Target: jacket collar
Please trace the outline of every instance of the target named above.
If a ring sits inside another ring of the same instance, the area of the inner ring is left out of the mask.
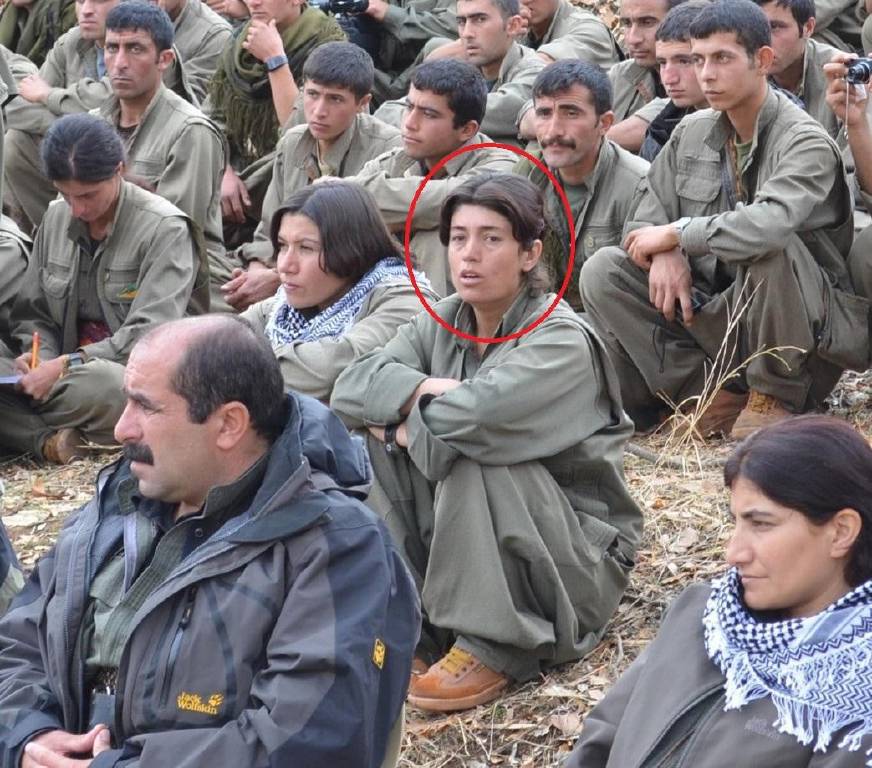
[[[292,159],[294,166],[306,170],[311,178],[316,178],[322,175],[317,161],[318,157],[317,141],[307,127],[303,130],[302,135],[293,152]],[[339,175],[343,164],[352,144],[358,133],[361,117],[357,115],[351,125],[332,145],[321,160],[325,164],[333,171],[332,175]]]
[[[553,38],[555,26],[565,17],[572,12],[572,6],[565,0],[560,0],[546,32],[540,40],[536,40],[531,30],[528,38],[535,41],[538,45],[542,45],[551,42]]]
[[[765,133],[778,114],[781,99],[788,99],[784,95],[780,96],[771,86],[767,86],[768,90],[767,95],[757,116],[748,163],[754,157],[761,134]],[[710,130],[704,143],[717,153],[721,152],[729,140],[736,133],[725,111],[720,112],[717,119]]]
[[[128,139],[128,143],[132,144],[141,129],[147,122],[153,111],[156,111],[159,105],[166,101],[166,94],[168,90],[164,84],[160,82],[154,95],[144,111],[135,129]],[[117,127],[120,117],[120,100],[114,93],[100,109],[100,114],[111,121],[113,126]]]
[[[67,232],[69,239],[75,243],[86,242],[90,242],[90,235],[87,224],[79,219],[70,214],[70,219],[67,228]],[[119,195],[115,208],[113,219],[108,228],[106,237],[103,243],[107,243],[111,238],[126,202],[128,186],[132,183],[122,179],[120,185]]]
[[[533,295],[524,287],[504,315],[494,335],[495,338],[507,336],[524,327],[525,320],[542,305],[543,300],[547,297]],[[453,324],[455,328],[468,334],[476,335],[474,310],[470,304],[461,300],[453,319]],[[468,349],[474,342],[455,335],[457,345]]]
[[[502,61],[497,79],[493,87],[497,87],[505,83],[509,77],[512,70],[523,58],[524,54],[524,47],[514,41]]]

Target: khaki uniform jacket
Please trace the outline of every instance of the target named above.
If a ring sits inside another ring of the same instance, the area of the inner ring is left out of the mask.
[[[438,233],[439,219],[442,203],[447,196],[469,176],[484,171],[511,172],[517,156],[508,150],[493,148],[471,150],[451,159],[426,185],[415,207],[412,232],[411,247],[417,266],[425,272],[436,292],[444,296],[451,292],[445,247],[440,242]],[[408,156],[402,147],[398,147],[365,164],[360,174],[350,178],[368,189],[378,202],[381,215],[392,231],[402,234],[412,201],[427,172],[418,161]],[[492,141],[480,132],[468,142],[467,146]]]
[[[220,185],[225,163],[223,139],[216,126],[197,108],[162,85],[143,114],[139,124],[131,135],[123,138],[128,159],[127,169],[154,185],[156,193],[177,207],[201,228],[206,246],[213,279],[229,279],[232,268],[224,250],[220,196]],[[98,112],[116,128],[120,117],[120,102],[113,95]]]
[[[382,27],[402,43],[416,42],[421,44],[434,37],[457,39],[456,4],[453,0],[400,0],[389,4]]]
[[[578,275],[583,263],[602,247],[620,244],[625,223],[632,218],[643,191],[641,184],[650,166],[647,161],[627,151],[608,139],[603,139],[594,170],[582,186],[587,191],[583,203],[574,210],[574,233],[576,249],[573,271],[564,299],[577,311],[582,309],[578,288]],[[521,159],[514,171],[533,180],[545,193],[549,219],[559,221],[559,226],[552,225],[552,231],[560,232],[564,240],[567,234],[566,218],[562,203],[547,176],[528,160]],[[555,247],[559,243],[548,241],[544,257],[554,279],[554,290],[559,289],[565,274],[568,261],[568,244],[563,240],[558,251]],[[534,154],[542,160],[540,151]]]
[[[639,65],[632,59],[628,59],[615,64],[608,72],[613,92],[613,111],[615,115],[615,122],[619,122],[631,116],[638,110],[657,96],[657,82],[651,69]]]
[[[290,390],[329,401],[337,377],[355,361],[368,352],[383,346],[396,335],[397,329],[424,310],[409,279],[399,281],[385,281],[374,288],[364,302],[351,327],[341,337],[287,344],[275,351],[286,386]],[[279,297],[273,297],[248,308],[241,316],[260,332],[264,332]],[[426,292],[431,305],[439,299],[431,292]]]
[[[678,756],[671,752],[687,744],[679,765],[697,768],[723,768],[727,766],[765,766],[769,768],[864,768],[872,739],[866,738],[857,752],[836,748],[843,734],[837,734],[826,751],[818,752],[772,726],[778,715],[769,697],[758,699],[737,710],[724,711],[724,677],[705,652],[702,615],[711,590],[706,584],[690,586],[673,603],[655,640],[649,645],[585,719],[581,739],[562,768],[639,768],[656,765],[678,765]],[[678,720],[703,700],[712,705],[686,742],[680,741]]]
[[[236,251],[236,258],[245,263],[255,260],[271,265],[274,261],[273,247],[269,237],[273,213],[293,192],[306,186],[323,175],[317,157],[317,142],[304,123],[287,131],[279,141],[272,171],[272,177],[263,200],[261,220],[255,232],[253,242],[244,245]],[[360,113],[349,128],[329,149],[322,161],[328,168],[328,175],[343,178],[359,173],[367,163],[394,147],[401,146],[400,130],[369,115]]]
[[[549,56],[555,60],[575,58],[596,64],[607,70],[620,60],[617,45],[608,27],[595,14],[574,5],[567,0],[560,0],[557,10],[547,31],[540,41],[534,40],[532,33],[528,34],[524,44],[542,54]]]
[[[480,127],[482,132],[492,137],[494,141],[518,145],[518,120],[520,111],[532,97],[532,86],[538,74],[547,64],[531,49],[514,42],[503,60],[498,77],[487,97],[486,111]]]
[[[861,15],[853,0],[815,0],[815,18],[816,22],[814,36],[816,40],[833,46],[844,51],[855,52],[860,43],[861,33],[861,22],[865,14],[865,6]],[[864,7],[864,0],[859,0],[859,5]]]
[[[636,221],[664,225],[687,215],[692,219],[681,233],[681,245],[691,262],[694,275],[703,279],[710,292],[714,292],[716,263],[736,264],[755,261],[782,250],[797,233],[836,286],[850,287],[843,255],[848,253],[852,236],[851,199],[837,147],[821,126],[783,94],[771,89],[758,116],[754,139],[741,181],[748,197],[733,203],[722,181],[725,163],[729,163],[729,141],[734,132],[725,114],[706,108],[684,118],[651,166],[647,182],[648,190],[637,208]]]
[[[803,76],[797,91],[795,95],[804,103],[806,111],[825,128],[830,137],[839,142],[840,131],[841,125],[826,102],[827,79],[823,71],[823,65],[829,62],[834,54],[838,52],[836,48],[809,38],[806,44]],[[841,142],[845,143],[842,137]]]
[[[144,333],[163,322],[208,309],[208,271],[202,245],[190,219],[177,208],[162,198],[124,180],[121,189],[111,230],[97,249],[94,259],[97,265],[97,299],[112,336],[82,348],[87,356],[124,364],[134,344]],[[49,358],[78,349],[77,324],[78,299],[77,290],[81,244],[88,239],[87,225],[72,216],[68,205],[59,199],[51,204],[37,233],[27,274],[12,312],[13,334],[22,350],[29,348],[34,330],[40,333],[44,357]]]
[[[0,220],[0,273],[4,277],[0,283],[0,339],[4,338],[9,334],[11,310],[20,289],[21,283],[27,270],[29,256],[32,245],[32,240],[20,230],[16,223],[6,215],[1,215]]]
[[[404,420],[399,411],[424,378],[445,376],[464,382],[458,387],[425,403],[419,400],[406,419],[410,459],[429,481],[438,482],[447,476],[456,460],[462,457],[487,466],[507,466],[537,461],[550,473],[574,510],[582,510],[583,527],[593,548],[617,540],[620,551],[631,562],[641,534],[642,516],[623,480],[623,449],[632,432],[631,423],[621,409],[618,383],[599,340],[590,327],[563,302],[538,327],[518,338],[489,346],[483,358],[479,359],[473,343],[444,330],[428,313],[418,313],[388,344],[364,357],[343,373],[334,389],[331,406],[349,427],[393,424]],[[535,322],[556,297],[552,294],[536,297],[524,294],[513,303],[496,332],[496,336],[509,335]],[[455,295],[438,303],[433,310],[454,327],[474,334],[471,308]],[[488,499],[498,508],[499,499]]]
[[[189,89],[200,104],[204,101],[210,80],[217,66],[221,53],[232,37],[232,28],[228,21],[214,11],[202,0],[187,0],[174,24],[175,30],[174,42],[182,61],[182,65]]]

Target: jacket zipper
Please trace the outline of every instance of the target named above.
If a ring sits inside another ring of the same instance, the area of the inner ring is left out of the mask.
[[[165,677],[163,682],[159,706],[164,707],[168,702],[170,685],[181,646],[184,633],[190,622],[197,590],[197,586],[193,585],[188,589],[184,608],[170,647],[169,655]]]

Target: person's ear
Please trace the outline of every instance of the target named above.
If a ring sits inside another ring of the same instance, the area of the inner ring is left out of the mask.
[[[524,273],[529,273],[539,262],[541,258],[543,249],[543,242],[539,239],[535,239],[530,248],[523,251],[523,256],[521,268]]]
[[[508,36],[515,38],[521,34],[526,24],[525,20],[520,14],[516,14],[509,17],[506,22],[505,29]]]
[[[615,116],[613,111],[609,110],[600,115],[599,120],[599,126],[601,134],[605,135],[613,125]]]
[[[476,135],[479,129],[479,123],[474,120],[470,120],[459,129],[462,142],[466,142]]]
[[[852,508],[846,508],[837,512],[829,522],[831,536],[830,553],[833,558],[842,558],[848,556],[862,529],[863,522],[859,513]]]
[[[774,59],[774,50],[769,46],[762,46],[755,55],[755,57],[758,69],[764,74],[768,74]]]
[[[367,114],[371,111],[369,109],[372,98],[372,93],[367,94],[357,101],[357,112]]]
[[[163,72],[173,65],[172,64],[175,60],[175,52],[171,48],[159,52],[157,63],[158,69]]]
[[[811,38],[815,30],[816,24],[816,17],[812,17],[807,20],[803,26],[802,35],[805,38]]]
[[[251,425],[251,419],[247,407],[237,400],[222,404],[209,418],[217,420],[216,446],[221,450],[228,451],[236,447],[242,439],[248,432]]]

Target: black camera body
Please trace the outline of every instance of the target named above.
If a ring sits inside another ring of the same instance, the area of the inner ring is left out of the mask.
[[[845,80],[849,83],[856,84],[867,84],[872,78],[872,58],[857,58],[848,64]]]
[[[310,5],[326,13],[330,13],[334,15],[354,15],[364,13],[367,9],[369,5],[369,0],[310,0]]]

